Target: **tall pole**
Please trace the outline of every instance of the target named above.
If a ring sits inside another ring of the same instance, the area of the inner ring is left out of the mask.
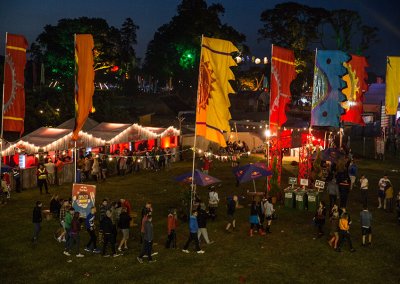
[[[195,122],[195,129],[193,147],[193,153],[192,172],[191,192],[190,205],[190,210],[189,214],[191,214],[193,207],[193,199],[195,192],[195,185],[194,181],[195,165],[196,152],[197,132],[197,122]],[[200,60],[199,67],[198,82],[197,93],[196,112],[196,118],[197,118],[199,103],[200,81],[201,83],[200,77],[201,79],[201,68],[202,52],[203,38],[203,34],[201,37],[201,47]]]
[[[74,160],[74,183],[78,182],[77,181],[77,163],[76,146],[77,144],[75,139],[74,144],[73,152]],[[75,56],[76,50],[76,34],[74,34],[74,69],[75,73],[74,80],[74,90],[76,93],[76,85],[77,69]],[[75,124],[76,122],[76,113],[75,115]],[[75,92],[74,94],[74,101],[75,99]],[[75,100],[74,103],[75,105]]]
[[[3,132],[4,124],[4,105],[5,87],[5,78],[7,51],[7,42],[8,32],[6,32],[5,43],[5,57],[4,66],[3,71],[4,69],[3,82],[2,101],[1,103],[2,107],[1,129],[0,140],[0,174],[1,176],[1,171],[3,155],[3,140],[4,142],[3,136],[4,130]]]

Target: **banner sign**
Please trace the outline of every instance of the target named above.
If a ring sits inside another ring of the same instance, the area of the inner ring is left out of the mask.
[[[95,185],[83,184],[73,184],[72,191],[72,205],[76,212],[79,212],[81,217],[85,218],[90,212],[92,207],[95,207],[95,203],[96,187]]]
[[[325,187],[325,183],[324,181],[316,180],[315,183],[315,188],[323,189]]]
[[[300,179],[300,185],[303,186],[308,186],[308,179]]]
[[[297,177],[289,177],[289,181],[288,184],[293,185],[297,185]]]

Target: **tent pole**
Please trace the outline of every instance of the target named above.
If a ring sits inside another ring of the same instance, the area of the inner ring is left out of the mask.
[[[0,176],[1,174],[1,169],[3,161],[2,162],[3,156],[3,141],[4,141],[3,137],[4,119],[3,120],[4,114],[4,103],[5,85],[5,76],[6,64],[6,60],[5,60],[4,65],[3,89],[2,92],[2,104],[1,102],[2,110],[1,126],[0,143]],[[6,32],[5,43],[5,59],[6,59],[7,53],[6,55],[7,43],[8,32]]]

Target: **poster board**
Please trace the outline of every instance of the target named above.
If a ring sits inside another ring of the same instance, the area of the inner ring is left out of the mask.
[[[80,213],[80,217],[85,218],[90,212],[92,207],[96,206],[95,205],[96,186],[95,185],[83,184],[78,184],[74,183],[72,187],[72,205],[75,210],[75,211]]]
[[[315,183],[315,188],[322,189],[325,187],[325,182],[320,180],[316,180]]]

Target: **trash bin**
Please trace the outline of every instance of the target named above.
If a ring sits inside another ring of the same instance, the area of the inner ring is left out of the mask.
[[[81,169],[77,169],[76,172],[76,183],[80,183],[81,181]]]
[[[295,196],[296,202],[296,208],[300,210],[305,210],[306,200],[306,195],[305,191],[299,191],[295,193],[296,197]]]
[[[312,191],[314,192],[308,192],[308,205],[307,203],[308,211],[314,212],[315,211],[316,211],[319,205],[319,193],[316,191]]]
[[[294,190],[291,189],[291,187],[287,189],[285,189],[285,207],[288,208],[295,208],[296,206],[296,201],[295,197]]]

